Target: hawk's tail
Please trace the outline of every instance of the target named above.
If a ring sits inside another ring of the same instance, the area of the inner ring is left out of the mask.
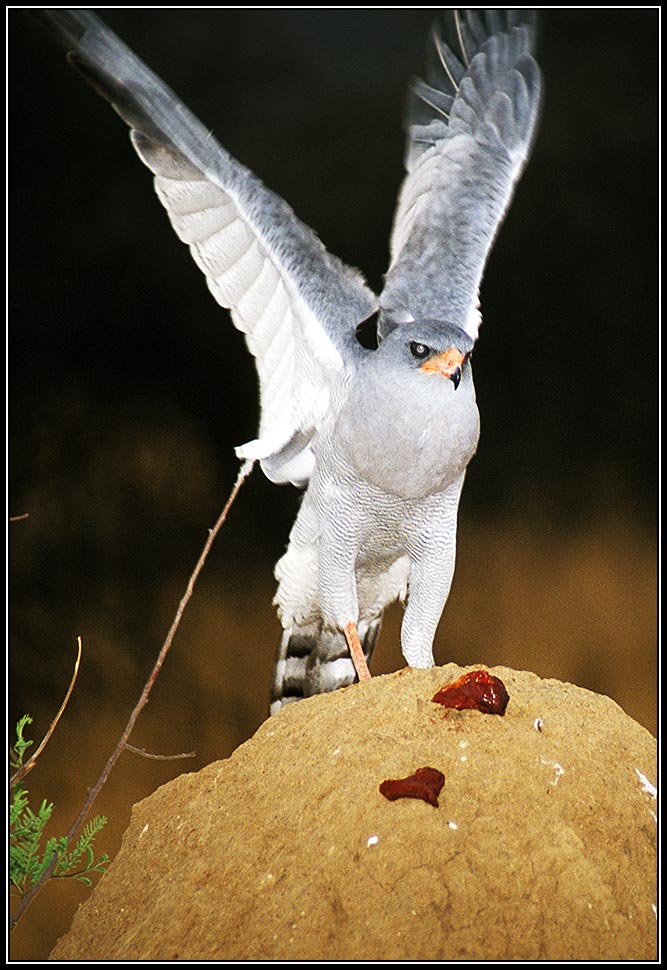
[[[284,630],[276,655],[270,702],[270,714],[275,714],[286,704],[320,693],[329,692],[353,683],[357,678],[344,634],[325,629],[314,630],[310,624],[307,628],[292,627]],[[370,661],[381,626],[381,615],[371,622],[359,626],[359,633],[367,663]]]

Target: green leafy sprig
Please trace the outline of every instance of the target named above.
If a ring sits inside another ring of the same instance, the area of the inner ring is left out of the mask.
[[[92,845],[96,836],[108,821],[105,816],[97,816],[87,823],[72,850],[68,852],[68,840],[66,836],[48,838],[44,843],[44,830],[52,815],[53,804],[44,799],[36,813],[31,809],[27,790],[20,781],[12,786],[10,810],[10,855],[9,880],[12,887],[22,897],[29,888],[40,880],[56,855],[58,859],[52,875],[56,877],[68,877],[76,879],[90,886],[92,873],[104,873],[110,858],[104,853],[96,862]],[[25,728],[33,722],[29,715],[24,715],[16,725],[17,738],[10,756],[11,767],[19,771],[24,767],[25,752],[34,743],[24,736]]]

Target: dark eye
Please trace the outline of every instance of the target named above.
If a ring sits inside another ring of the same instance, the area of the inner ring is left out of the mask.
[[[418,359],[424,359],[431,353],[431,349],[422,343],[413,341],[409,344],[409,348],[413,356]]]

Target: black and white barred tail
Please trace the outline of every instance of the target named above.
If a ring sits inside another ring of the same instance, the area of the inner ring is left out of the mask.
[[[344,634],[323,628],[313,632],[313,625],[303,629],[296,627],[284,630],[276,655],[270,702],[270,715],[275,714],[286,704],[321,693],[329,692],[351,684],[357,680],[356,672],[351,659]],[[367,663],[370,662],[381,625],[381,616],[368,624],[365,631],[360,626],[359,633]]]

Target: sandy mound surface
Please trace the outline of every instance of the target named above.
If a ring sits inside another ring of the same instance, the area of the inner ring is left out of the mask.
[[[168,783],[136,806],[118,856],[51,955],[53,959],[420,960],[601,960],[654,959],[656,955],[656,901],[655,740],[609,699],[571,685],[504,668],[493,668],[511,695],[505,716],[446,709],[430,700],[438,689],[464,672],[450,665],[426,671],[404,671],[292,705],[266,723],[228,759]],[[427,766],[446,776],[437,807],[417,798],[386,799],[378,789],[383,780],[404,778]]]

